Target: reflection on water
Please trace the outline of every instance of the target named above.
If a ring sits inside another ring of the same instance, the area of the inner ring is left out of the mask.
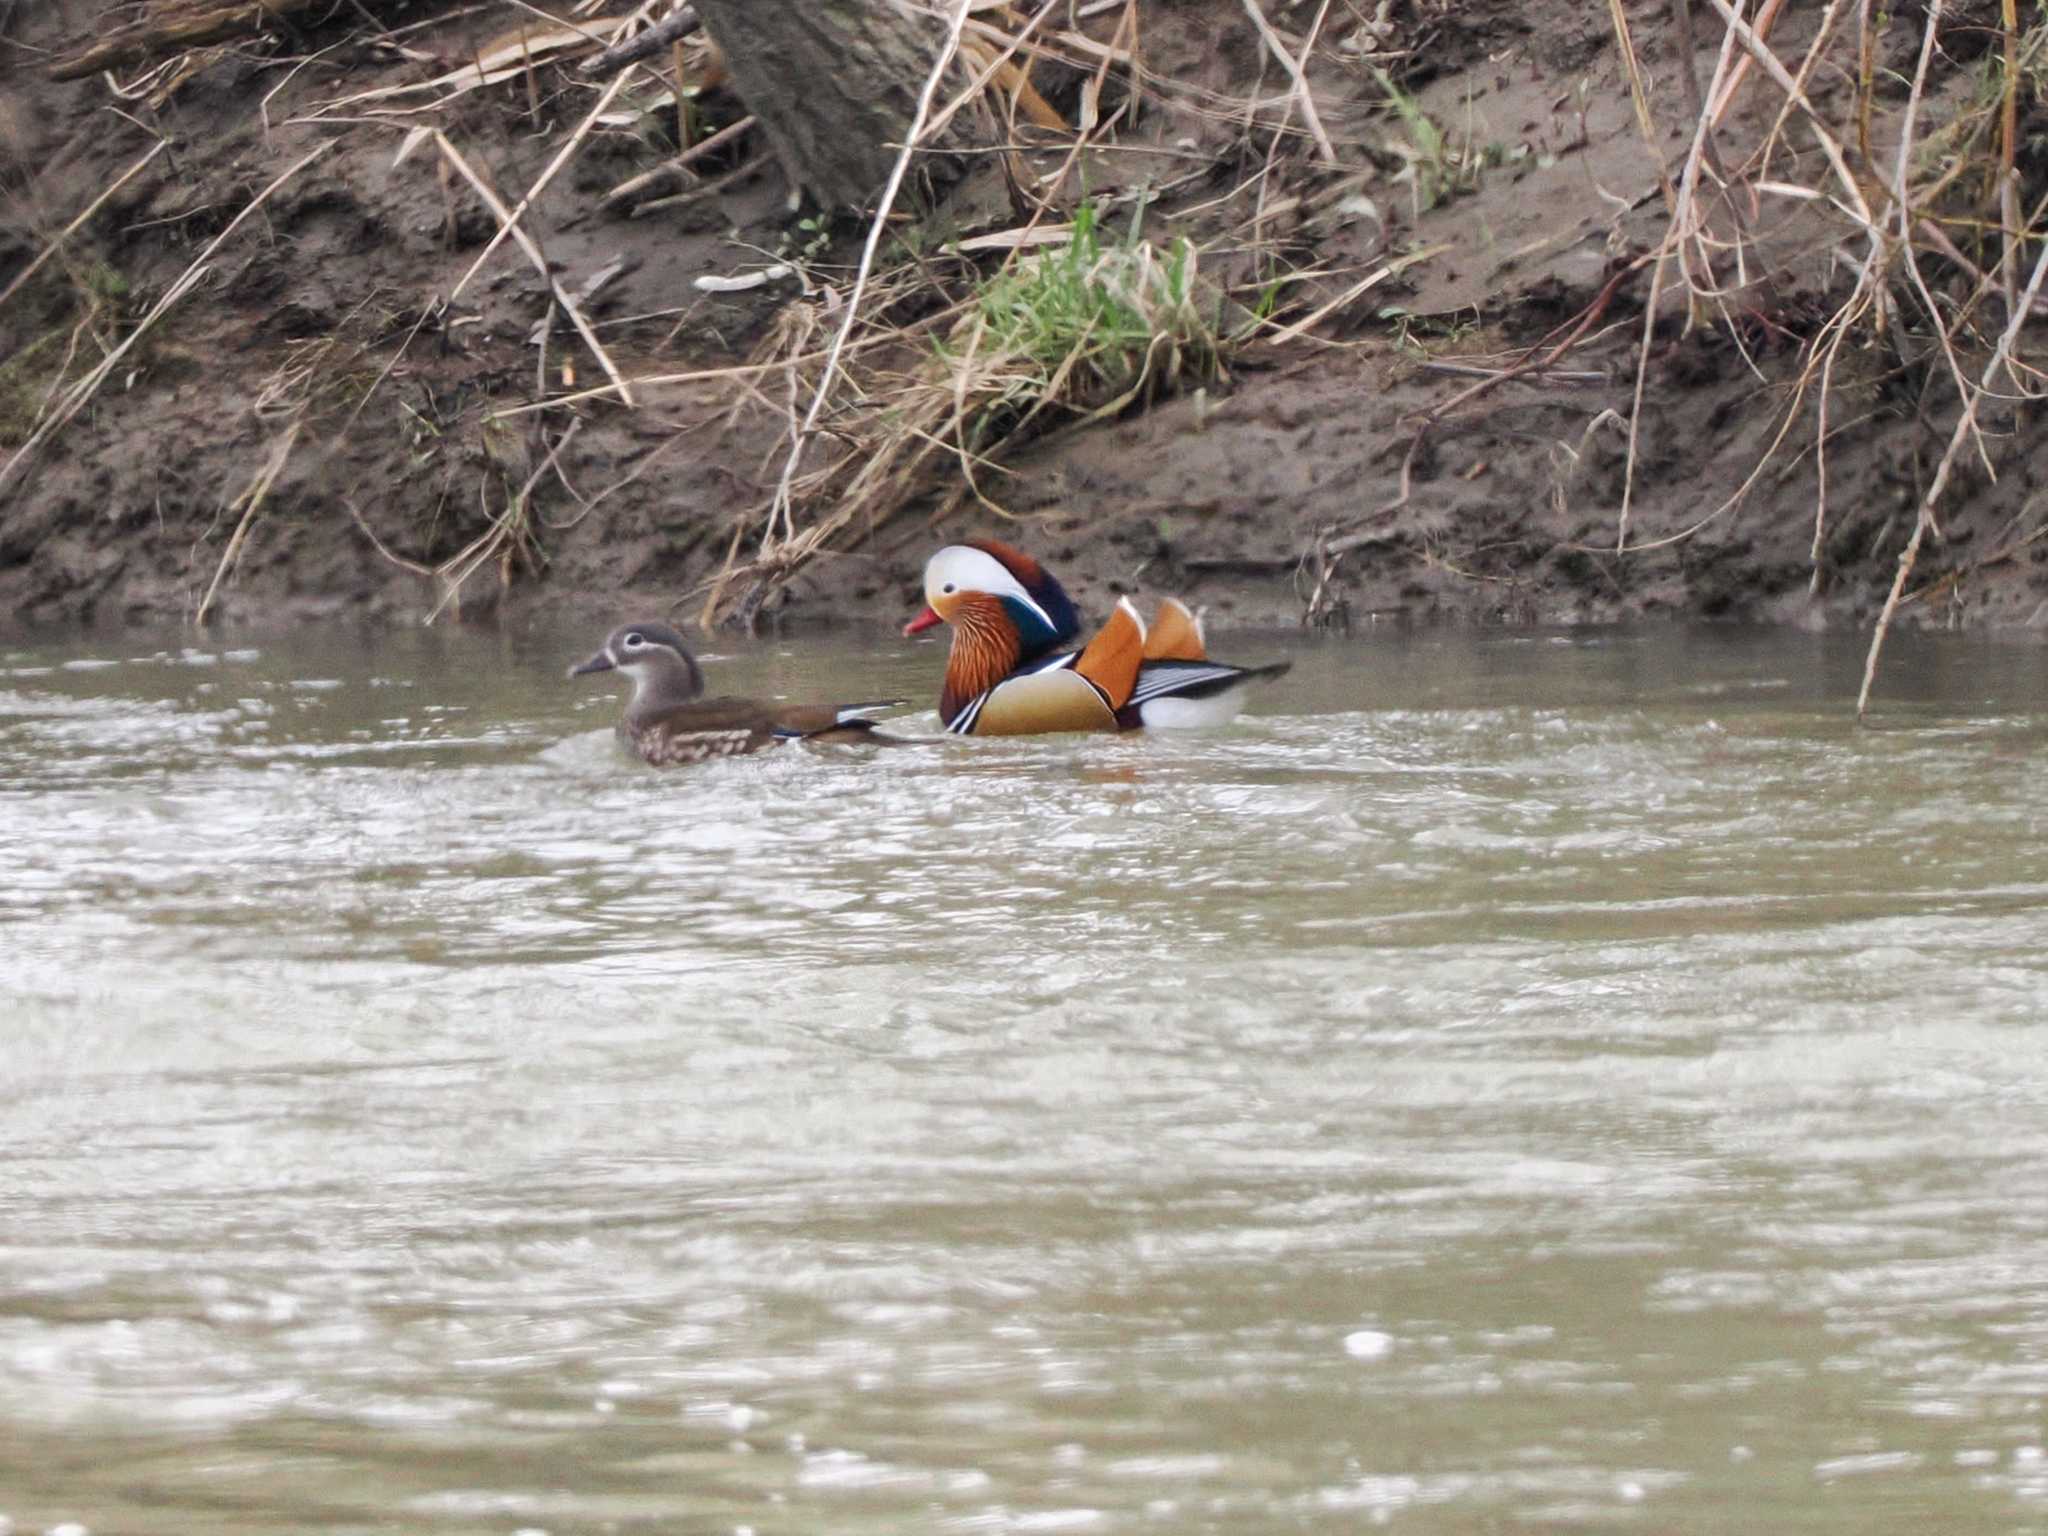
[[[2048,1066],[2030,1041],[2046,995],[2040,653],[1979,642],[1896,641],[1880,729],[1849,726],[1858,642],[1758,634],[1436,635],[1308,646],[1238,728],[1205,737],[952,742],[891,754],[800,750],[658,775],[615,753],[616,695],[560,680],[590,636],[434,634],[204,647],[98,639],[0,649],[0,1515],[17,1529],[809,1532],[1584,1528],[2010,1532],[2047,1521]],[[793,695],[932,694],[935,648],[798,639],[714,658],[715,688]]]

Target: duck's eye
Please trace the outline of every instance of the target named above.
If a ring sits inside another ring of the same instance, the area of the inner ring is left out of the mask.
[[[953,594],[956,590],[956,585],[953,583],[946,583],[942,589],[942,594],[947,595]]]
[[[627,649],[639,648],[645,643],[642,635],[636,631],[626,635],[622,643]]]

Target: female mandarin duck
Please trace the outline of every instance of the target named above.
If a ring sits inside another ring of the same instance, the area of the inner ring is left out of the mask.
[[[1288,661],[1244,669],[1208,660],[1198,619],[1178,599],[1165,599],[1149,629],[1126,597],[1086,647],[1070,648],[1081,627],[1078,614],[1059,582],[1030,556],[996,540],[981,540],[941,548],[926,565],[924,590],[928,606],[904,628],[907,636],[947,622],[953,631],[938,712],[947,732],[998,735],[1135,728],[1189,728],[1222,724],[1237,715],[1248,683],[1284,674]]]
[[[748,698],[727,697],[704,700],[701,670],[679,635],[665,624],[647,622],[622,625],[611,633],[601,651],[569,670],[572,677],[617,670],[631,680],[634,688],[618,733],[639,756],[654,766],[671,766],[754,752],[789,741],[894,743],[900,739],[876,734],[867,714],[903,701],[887,700],[847,705],[781,705]]]

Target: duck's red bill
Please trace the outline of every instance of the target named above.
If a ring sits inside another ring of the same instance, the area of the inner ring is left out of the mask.
[[[904,626],[902,634],[908,636],[918,634],[943,622],[941,618],[930,606],[926,606],[919,614]]]

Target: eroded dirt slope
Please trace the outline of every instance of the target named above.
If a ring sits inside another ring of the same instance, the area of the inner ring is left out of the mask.
[[[1738,504],[1728,505],[1776,438],[1840,263],[1793,203],[1755,208],[1752,233],[1779,273],[1766,297],[1685,333],[1677,305],[1660,314],[1638,435],[1626,554],[1617,554],[1636,353],[1664,207],[1604,10],[1574,4],[1393,5],[1379,34],[1334,25],[1309,74],[1346,171],[1308,173],[1296,152],[1255,188],[1268,135],[1232,118],[1227,102],[1276,97],[1288,84],[1235,0],[1147,6],[1146,68],[1187,88],[1148,100],[1129,143],[1210,162],[1157,200],[1147,219],[1198,240],[1206,268],[1244,296],[1278,268],[1330,274],[1292,288],[1302,311],[1398,265],[1298,336],[1269,329],[1235,356],[1228,384],[1099,424],[1054,429],[1009,464],[992,493],[1017,526],[972,505],[931,527],[946,487],[798,575],[768,613],[861,619],[901,614],[927,550],[948,535],[994,527],[1044,552],[1088,603],[1124,587],[1179,589],[1245,622],[1382,617],[1555,621],[1661,615],[1859,623],[1880,603],[1949,419],[1920,384],[1873,360],[1846,368],[1831,405],[1827,515],[1815,577],[1816,431],[1809,411]],[[188,56],[185,76],[49,82],[46,59],[106,20],[88,0],[23,0],[0,13],[0,286],[158,139],[172,140],[0,314],[0,454],[18,450],[66,356],[108,346],[277,173],[320,144],[333,146],[223,245],[190,295],[0,494],[0,610],[30,620],[192,615],[268,463],[282,455],[215,606],[227,617],[423,616],[449,597],[447,582],[419,573],[472,549],[522,490],[532,542],[484,562],[445,611],[688,603],[765,500],[785,440],[786,378],[726,378],[642,389],[638,401],[494,420],[493,413],[598,377],[533,267],[508,245],[450,302],[496,224],[432,151],[398,157],[403,130],[331,108],[348,93],[427,80],[485,49],[517,21],[504,8],[426,5],[381,12],[403,44],[380,41],[347,9],[288,33]],[[598,209],[604,193],[668,152],[644,120],[600,130],[526,217],[559,282],[586,304],[609,353],[629,376],[737,365],[804,304],[825,321],[858,231],[827,240],[788,205],[773,159],[743,150],[705,164],[709,187],[637,218]],[[2038,461],[2023,445],[1998,482],[1967,471],[1954,488],[1906,618],[2034,623],[2048,589],[2030,527]],[[595,92],[568,67],[474,92],[433,119],[508,199],[538,178]],[[1690,126],[1669,14],[1635,21],[1654,116],[1675,170]],[[1533,343],[1587,321],[1560,368],[1458,399]],[[707,295],[694,280],[757,268],[776,254],[808,265],[819,282]],[[955,234],[1014,220],[985,175],[940,215]],[[1453,152],[1432,168],[1385,87],[1398,79]],[[1090,192],[1112,200],[1159,175],[1146,161],[1099,157]],[[1727,119],[1731,146],[1762,132],[1775,104],[1759,96]],[[705,128],[736,120],[745,106],[713,90],[701,100]],[[1276,17],[1298,42],[1309,6]]]

